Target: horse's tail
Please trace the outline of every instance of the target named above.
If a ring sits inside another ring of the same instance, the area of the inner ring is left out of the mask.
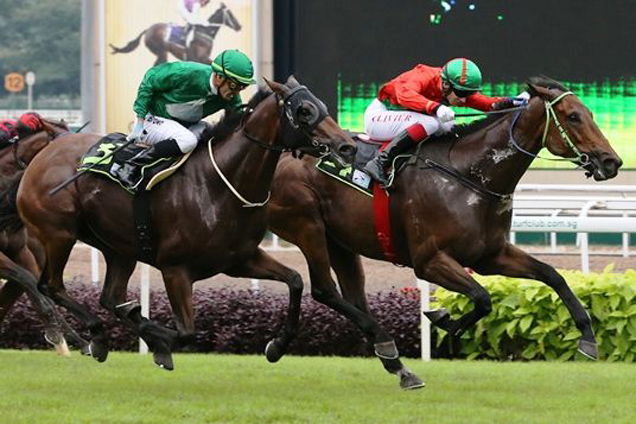
[[[23,223],[19,216],[16,202],[18,189],[23,175],[22,171],[12,177],[8,178],[3,178],[0,182],[0,210],[0,231],[7,230],[16,231],[23,227]]]
[[[140,33],[138,37],[131,41],[125,46],[121,48],[119,48],[113,45],[114,44],[109,44],[109,46],[114,50],[110,53],[112,54],[123,53],[128,53],[136,49],[138,46],[140,42],[142,36],[146,33],[147,29]]]

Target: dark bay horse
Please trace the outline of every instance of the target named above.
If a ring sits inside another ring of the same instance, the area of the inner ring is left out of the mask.
[[[137,48],[143,36],[146,47],[157,56],[154,66],[168,61],[168,53],[172,54],[177,59],[209,64],[211,59],[214,39],[222,26],[226,26],[235,31],[240,31],[242,27],[232,12],[225,4],[221,3],[219,7],[208,19],[208,26],[196,26],[191,30],[195,31],[193,39],[188,49],[169,40],[169,33],[175,25],[164,23],[158,23],[141,32],[138,37],[129,42],[126,46],[119,48],[111,44],[109,45],[113,50],[111,54],[124,53],[130,53]]]
[[[351,160],[356,151],[354,141],[329,116],[323,103],[292,77],[285,85],[267,82],[273,92],[262,90],[251,100],[247,110],[239,114],[228,114],[215,128],[212,141],[200,143],[188,160],[175,174],[150,192],[151,222],[155,232],[155,259],[149,262],[162,272],[167,293],[177,321],[178,332],[164,328],[141,316],[139,303],[127,300],[127,285],[136,263],[144,257],[135,236],[132,196],[111,182],[97,175],[86,174],[52,197],[48,191],[75,174],[80,156],[102,136],[91,134],[72,134],[50,145],[35,158],[23,175],[17,194],[17,210],[27,229],[44,244],[47,263],[38,287],[57,303],[66,308],[88,327],[91,333],[91,354],[99,361],[105,361],[108,351],[107,338],[102,323],[89,309],[69,296],[64,290],[63,271],[73,246],[78,239],[101,250],[106,260],[106,275],[100,303],[138,333],[153,351],[155,363],[166,369],[173,369],[171,349],[177,338],[182,341],[194,335],[194,313],[192,301],[192,282],[221,273],[234,276],[283,281],[290,289],[289,311],[282,334],[266,346],[267,359],[275,363],[282,356],[297,331],[303,282],[299,274],[277,262],[258,247],[266,231],[267,202],[274,171],[283,150],[329,150],[343,161]],[[4,195],[1,216],[7,218],[16,211]]]
[[[391,230],[398,264],[413,268],[416,276],[469,297],[474,303],[475,309],[458,319],[451,319],[446,311],[439,310],[426,313],[434,324],[456,336],[491,311],[491,302],[488,292],[463,269],[469,266],[481,274],[494,274],[539,280],[554,288],[570,312],[582,336],[579,346],[581,352],[592,358],[597,358],[597,347],[589,316],[561,276],[550,265],[540,262],[508,242],[512,213],[512,192],[538,152],[544,147],[554,154],[579,163],[598,181],[614,177],[622,163],[593,120],[591,113],[578,98],[555,81],[545,78],[533,78],[528,86],[532,96],[526,110],[491,117],[463,126],[456,127],[458,138],[453,134],[445,138],[427,141],[422,147],[415,164],[404,168],[390,193]],[[347,317],[358,326],[375,348],[387,370],[400,375],[402,387],[411,388],[418,380],[404,378],[393,338],[381,328],[370,314],[364,291],[364,276],[359,255],[387,261],[376,235],[372,198],[339,182],[316,169],[314,160],[293,161],[285,156],[279,163],[274,179],[272,199],[269,206],[271,231],[300,248],[307,260],[311,276],[312,296]],[[342,293],[341,297],[332,278],[330,268],[334,270]],[[449,173],[433,166],[426,159],[441,164]]]
[[[58,353],[65,355],[69,353],[63,333],[67,333],[76,341],[81,340],[57,313],[53,303],[37,290],[37,282],[44,259],[42,246],[35,238],[29,237],[26,230],[22,227],[9,227],[0,231],[0,277],[7,280],[5,284],[0,287],[0,324],[14,304],[22,294],[26,292],[34,306],[45,323],[45,338],[54,345]],[[6,146],[0,146],[0,176],[5,180],[22,172],[35,156],[53,140],[60,136],[69,132],[69,128],[63,121],[57,122],[41,118],[41,130],[34,133],[28,133],[29,129],[18,128],[21,137]]]

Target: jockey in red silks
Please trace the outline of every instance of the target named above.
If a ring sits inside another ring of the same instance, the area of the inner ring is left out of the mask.
[[[469,107],[482,111],[491,111],[496,103],[496,109],[522,104],[530,95],[526,93],[514,98],[489,97],[480,93],[482,78],[481,72],[475,63],[465,58],[457,58],[449,61],[441,68],[420,64],[408,71],[403,73],[381,87],[378,97],[367,107],[364,117],[365,132],[376,141],[391,141],[375,158],[367,163],[364,170],[384,186],[388,185],[386,170],[395,157],[434,134],[442,134],[450,131],[455,122],[455,113],[449,106]]]
[[[5,120],[0,120],[0,145],[8,142],[12,139],[18,134],[16,129],[17,123],[15,120],[7,119]]]
[[[0,121],[0,143],[8,142],[17,136],[23,137],[34,133],[42,129],[42,123],[40,115],[34,112],[29,112],[20,116],[20,117],[17,121],[9,119],[3,120]]]

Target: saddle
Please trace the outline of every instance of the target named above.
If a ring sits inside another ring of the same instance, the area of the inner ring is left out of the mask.
[[[319,160],[316,166],[319,170],[349,186],[366,194],[373,197],[372,179],[363,169],[365,165],[377,155],[380,149],[387,142],[382,142],[370,139],[367,134],[350,132],[348,133],[356,142],[357,150],[353,165],[342,165],[337,161],[328,156]],[[394,163],[395,169],[390,172],[394,175],[400,172],[406,163],[406,159],[413,154],[413,150],[399,156]]]
[[[185,26],[181,26],[174,24],[169,24],[168,27],[169,30],[167,36],[167,41],[175,44],[181,47],[186,47],[186,40],[188,32],[187,28]]]
[[[174,173],[187,159],[190,154],[179,157],[167,158],[159,158],[144,162],[135,162],[135,158],[141,156],[148,147],[136,144],[129,144],[126,139],[126,135],[121,133],[110,133],[101,139],[82,156],[78,170],[96,173],[106,177],[117,183],[129,193],[134,194],[138,191],[148,191]],[[119,167],[117,175],[126,176],[125,180],[111,173],[112,167]]]

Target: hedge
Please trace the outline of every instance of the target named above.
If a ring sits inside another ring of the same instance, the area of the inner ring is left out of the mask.
[[[474,276],[492,295],[493,311],[460,337],[458,357],[472,359],[523,360],[569,360],[580,356],[576,350],[580,335],[567,310],[554,291],[544,284],[528,280]],[[286,313],[289,296],[262,291],[257,294],[246,290],[238,291],[195,286],[196,340],[187,349],[191,351],[249,354],[260,354],[269,340],[280,332]],[[599,345],[599,355],[601,360],[634,362],[636,358],[636,271],[630,269],[624,274],[613,273],[610,267],[602,273],[585,275],[579,272],[561,271],[570,286],[589,312]],[[302,301],[301,325],[298,336],[290,347],[290,354],[309,355],[370,356],[372,352],[355,326],[340,315],[305,295]],[[402,357],[420,357],[420,339],[419,292],[414,287],[369,295],[369,304],[380,325],[393,335]],[[0,326],[0,348],[21,348],[38,349],[49,348],[42,335],[43,327],[28,301],[21,300]],[[81,302],[88,304],[106,323],[112,349],[134,351],[138,347],[136,336],[97,304],[101,288],[76,281],[68,285],[69,292]],[[468,298],[438,288],[431,307],[445,307],[455,319],[474,308]],[[151,291],[151,319],[174,329],[171,311],[163,290]],[[432,357],[447,357],[449,348],[445,331],[433,329]],[[73,318],[63,313],[75,329],[82,328]],[[129,298],[138,298],[138,293],[131,291]]]
[[[475,276],[477,280],[489,291],[493,302],[493,311],[476,325],[461,336],[461,355],[469,359],[480,358],[507,360],[568,360],[581,355],[576,350],[581,333],[575,328],[574,322],[565,306],[554,291],[546,285],[535,281],[494,276],[487,277]],[[577,271],[560,271],[590,315],[599,347],[599,358],[603,360],[635,362],[636,354],[636,271],[630,269],[624,274],[613,273],[611,264],[601,274],[593,273],[587,275]],[[439,288],[436,292],[437,299],[434,307],[445,307],[456,318],[472,309],[472,303],[465,297]],[[446,344],[444,330],[436,331],[436,342],[438,346]]]
[[[194,299],[196,314],[196,339],[193,344],[187,347],[188,351],[251,354],[261,354],[267,344],[282,328],[288,306],[288,296],[284,294],[275,294],[265,291],[256,294],[248,290],[216,289],[208,286],[199,288],[195,285]],[[298,336],[290,347],[289,353],[303,355],[371,356],[373,350],[367,346],[361,333],[353,324],[337,313],[313,300],[308,294],[302,298],[301,324]],[[401,356],[416,357],[420,356],[420,340],[419,295],[397,292],[369,294],[369,305],[381,326],[394,335]],[[49,348],[42,335],[43,326],[27,300],[20,300],[0,327],[0,348],[19,348],[40,349]],[[89,306],[106,324],[111,349],[133,351],[138,349],[138,338],[98,304],[100,287],[77,282],[66,284],[72,296]],[[151,295],[151,319],[174,329],[174,323],[168,301],[163,290],[152,290]],[[65,312],[63,314],[76,331],[83,327]],[[137,291],[130,291],[129,300],[138,298]],[[87,332],[79,333],[88,338]]]

